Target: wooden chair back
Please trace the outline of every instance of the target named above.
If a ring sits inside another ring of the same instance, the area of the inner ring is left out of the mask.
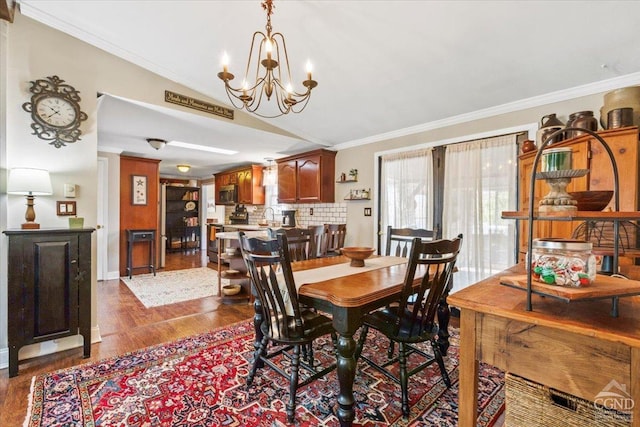
[[[325,256],[334,256],[340,254],[339,249],[345,246],[344,245],[346,234],[346,224],[324,224],[325,232]]]
[[[438,236],[438,229],[433,230],[404,228],[394,228],[390,224],[387,228],[387,238],[385,255],[392,256],[407,257],[411,250],[411,245],[415,237],[419,237],[423,241],[430,241],[435,240]]]
[[[304,335],[302,328],[303,324],[296,287],[293,277],[286,234],[278,234],[276,239],[248,238],[243,231],[239,232],[241,252],[245,262],[261,308],[263,317],[262,329],[264,334],[277,339],[281,342],[294,342]],[[291,323],[291,315],[296,321]]]
[[[462,239],[462,233],[452,240],[445,240],[423,241],[419,236],[412,240],[407,272],[397,311],[398,315],[392,339],[406,340],[410,337],[419,337],[423,335],[428,335],[430,340],[434,330],[434,321],[441,299],[447,291],[447,286],[454,270],[456,260],[460,250]],[[417,289],[414,284],[414,277],[419,265],[427,269]]]
[[[316,250],[316,257],[322,257],[326,255],[326,244],[325,229],[324,225],[309,225],[308,228],[311,232],[315,244]]]
[[[282,228],[280,229],[268,229],[268,233],[272,239],[276,239],[279,234],[287,235],[289,256],[291,262],[317,258],[317,250],[315,241],[310,229],[294,228]]]

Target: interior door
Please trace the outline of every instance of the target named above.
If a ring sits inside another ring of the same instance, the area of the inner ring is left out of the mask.
[[[108,230],[107,226],[108,212],[108,158],[98,157],[98,161],[97,165],[98,169],[97,204],[97,223],[96,227],[97,249],[97,281],[108,280]]]

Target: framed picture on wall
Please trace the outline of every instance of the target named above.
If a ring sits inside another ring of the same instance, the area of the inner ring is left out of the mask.
[[[147,205],[147,176],[143,175],[132,175],[132,205]]]

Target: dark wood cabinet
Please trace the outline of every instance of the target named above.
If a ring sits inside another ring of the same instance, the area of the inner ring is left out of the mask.
[[[322,149],[277,160],[278,168],[278,202],[283,203],[333,203],[335,199],[335,158],[336,152]]]
[[[199,247],[200,235],[199,214],[200,210],[200,189],[197,187],[182,187],[167,185],[166,187],[165,230],[167,238],[167,250],[171,251],[175,250],[177,251],[191,249],[196,249]]]
[[[91,235],[93,228],[74,230],[66,229],[14,230],[3,231],[8,237],[8,321],[9,377],[18,375],[18,351],[25,345],[81,334],[84,340],[83,353],[84,358],[91,356]]]

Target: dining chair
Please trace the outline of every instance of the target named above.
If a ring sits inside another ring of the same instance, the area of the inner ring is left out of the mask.
[[[277,234],[277,239],[249,238],[239,231],[241,252],[247,266],[262,314],[262,322],[260,326],[262,337],[254,355],[253,364],[247,378],[247,385],[251,387],[258,368],[264,363],[272,369],[289,380],[289,401],[286,406],[287,419],[290,423],[294,423],[297,389],[332,371],[336,366],[335,362],[327,366],[316,365],[312,348],[313,341],[324,335],[330,335],[335,349],[336,341],[336,333],[332,325],[332,319],[316,312],[299,303],[291,266],[290,254],[287,234]],[[280,355],[290,359],[290,368],[279,365],[271,359]],[[299,367],[308,371],[310,376],[299,382]]]
[[[346,234],[346,224],[324,224],[325,230],[325,247],[326,245],[324,256],[336,256],[340,255],[340,250],[344,245]]]
[[[390,224],[387,228],[386,256],[393,256],[407,257],[411,249],[411,243],[415,237],[420,237],[423,241],[434,240],[438,237],[439,230],[437,227],[433,230],[406,228],[394,228]]]
[[[311,232],[315,244],[316,250],[316,258],[324,257],[326,254],[326,246],[325,229],[324,225],[309,225],[308,228]]]
[[[290,256],[290,260],[294,262],[304,260],[317,258],[317,252],[316,243],[310,229],[296,228],[284,228],[276,229],[268,228],[268,234],[272,239],[276,239],[278,234],[286,234],[288,241],[288,245]]]
[[[364,315],[363,326],[356,348],[356,358],[360,357],[373,367],[400,384],[402,392],[402,411],[405,418],[409,416],[409,404],[408,381],[410,377],[436,362],[439,367],[442,378],[447,388],[452,385],[445,368],[441,349],[436,340],[439,328],[435,321],[435,317],[441,298],[445,292],[461,246],[462,235],[458,235],[454,240],[422,241],[420,237],[415,237],[411,243],[411,249],[403,288],[397,303],[380,310]],[[376,356],[370,358],[362,355],[362,349],[366,342],[368,332],[370,328],[379,331],[393,342],[398,342],[398,355],[387,355],[385,362],[373,360]],[[407,367],[408,355],[415,354],[422,356],[421,363],[416,366]],[[416,346],[417,343],[430,343],[433,354],[429,354]],[[414,279],[416,271],[424,274],[418,285],[414,283]],[[399,363],[399,376],[387,367]],[[417,294],[415,301],[411,303],[410,296]]]

